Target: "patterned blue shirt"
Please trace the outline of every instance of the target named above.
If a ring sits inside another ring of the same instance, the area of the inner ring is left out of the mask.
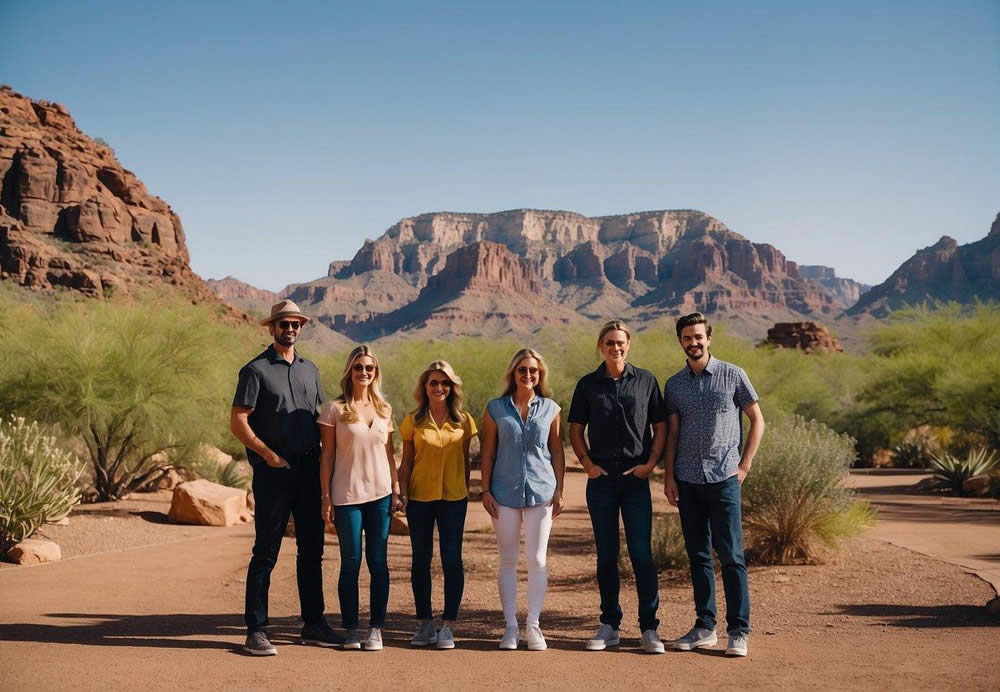
[[[695,373],[686,362],[684,368],[667,380],[664,392],[664,401],[667,414],[679,414],[679,430],[674,469],[675,479],[689,483],[700,484],[721,482],[736,474],[741,455],[740,451],[742,440],[741,411],[759,399],[744,370],[712,356],[700,375]]]
[[[487,411],[496,424],[498,433],[496,457],[490,483],[490,491],[500,505],[517,509],[547,504],[553,498],[556,487],[556,478],[548,445],[548,440],[551,424],[559,413],[559,406],[551,399],[537,395],[530,401],[526,423],[522,418],[511,396],[494,398],[487,404]]]

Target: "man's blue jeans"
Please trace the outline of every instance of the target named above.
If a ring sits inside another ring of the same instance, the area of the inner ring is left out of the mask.
[[[689,560],[697,620],[696,627],[715,630],[716,624],[715,576],[711,553],[713,546],[721,564],[726,603],[727,629],[730,635],[750,633],[750,600],[743,545],[740,487],[737,476],[733,476],[719,483],[695,484],[678,481],[680,518]]]
[[[370,627],[383,628],[389,593],[389,573],[387,563],[387,546],[390,523],[390,511],[391,495],[380,499],[356,505],[339,505],[335,507],[335,522],[340,547],[341,563],[338,587],[341,609],[342,624],[345,629],[357,629],[359,620],[359,604],[358,585],[362,554],[362,530],[365,536],[364,547],[365,557],[370,575]]]
[[[600,622],[618,629],[623,615],[619,602],[620,584],[618,562],[620,548],[619,513],[623,524],[629,555],[636,581],[640,630],[657,629],[659,622],[656,616],[659,603],[657,573],[651,550],[652,506],[648,479],[640,479],[632,475],[621,475],[628,468],[614,462],[604,463],[595,461],[609,474],[588,480],[586,491],[587,502],[594,532],[597,555],[597,577],[601,602]]]
[[[451,501],[443,500],[424,502],[411,500],[406,507],[412,551],[411,570],[411,582],[418,620],[427,620],[433,618],[431,595],[431,565],[433,553],[433,534],[435,522],[438,528],[439,544],[444,581],[444,608],[443,619],[447,621],[456,620],[464,589],[464,568],[462,558],[462,547],[468,499]]]

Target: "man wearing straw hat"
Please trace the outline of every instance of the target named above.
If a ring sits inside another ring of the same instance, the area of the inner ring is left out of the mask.
[[[297,580],[303,626],[300,637],[303,642],[334,647],[343,641],[325,621],[321,565],[324,543],[319,474],[319,435],[316,422],[317,408],[323,401],[318,369],[313,363],[296,354],[294,345],[308,319],[291,300],[284,300],[272,306],[270,316],[260,322],[268,327],[275,342],[241,369],[231,411],[231,431],[245,446],[253,474],[252,486],[255,499],[255,541],[246,581],[245,617],[247,636],[244,648],[249,654],[265,656],[278,653],[267,637],[269,583],[290,515],[294,517],[297,548]]]

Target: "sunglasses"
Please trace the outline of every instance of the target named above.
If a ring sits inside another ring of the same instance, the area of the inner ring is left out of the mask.
[[[519,366],[516,368],[516,372],[520,375],[527,375],[525,374],[535,375],[539,373],[539,368],[535,367]]]
[[[357,363],[352,366],[352,370],[359,373],[363,371],[369,373],[374,373],[377,367],[378,366],[371,364],[364,365]]]
[[[279,327],[284,330],[298,330],[303,324],[299,321],[295,321],[283,320],[278,322]]]
[[[450,380],[441,380],[433,379],[428,381],[428,386],[433,389],[439,387],[446,389],[451,388],[453,384]]]

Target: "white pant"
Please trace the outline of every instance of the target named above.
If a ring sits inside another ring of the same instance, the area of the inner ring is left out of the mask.
[[[492,520],[500,553],[498,580],[499,593],[507,627],[516,625],[517,579],[516,574],[520,550],[520,538],[522,519],[525,529],[525,550],[528,570],[527,589],[527,615],[526,624],[537,626],[547,587],[546,554],[552,523],[552,505],[516,509],[499,505],[499,518]]]

